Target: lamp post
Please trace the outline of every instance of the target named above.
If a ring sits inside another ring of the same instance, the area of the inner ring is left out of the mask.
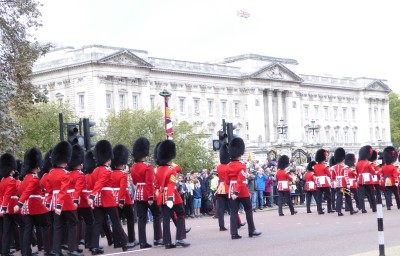
[[[285,125],[283,118],[281,118],[279,124],[277,126],[277,131],[279,135],[279,140],[285,141],[285,139],[288,127],[286,123]]]
[[[168,100],[172,93],[168,91],[164,88],[162,92],[159,93],[160,96],[164,97],[165,109],[164,107],[165,113],[165,130],[167,138],[168,139],[172,139],[173,131],[172,121],[170,115],[170,110],[168,106]]]
[[[315,120],[313,119],[311,120],[311,124],[308,128],[308,130],[311,134],[312,132],[312,138],[314,142],[315,140],[315,136],[319,129],[319,127],[315,125]]]

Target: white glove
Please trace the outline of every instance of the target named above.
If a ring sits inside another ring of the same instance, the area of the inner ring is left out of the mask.
[[[170,208],[174,207],[173,206],[173,202],[171,201],[167,201],[166,205]]]

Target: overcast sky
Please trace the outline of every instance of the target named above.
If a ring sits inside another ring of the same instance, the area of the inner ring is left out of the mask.
[[[340,77],[366,77],[384,79],[393,91],[400,93],[400,72],[398,62],[400,58],[400,43],[399,28],[400,20],[398,1],[344,0],[327,1],[313,0],[187,0],[40,0],[43,26],[38,33],[39,40],[78,48],[84,45],[97,44],[146,50],[151,57],[161,57],[193,61],[211,61],[241,54],[251,53],[276,57],[296,59],[299,63],[299,68],[302,74],[329,74]],[[242,10],[250,14],[249,18],[237,17],[237,10]]]

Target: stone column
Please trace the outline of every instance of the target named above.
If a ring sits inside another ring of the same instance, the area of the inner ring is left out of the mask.
[[[282,100],[282,92],[281,90],[277,90],[277,100],[278,110],[278,114],[277,119],[278,117],[278,123],[280,119],[283,118]]]
[[[294,93],[290,91],[286,91],[284,95],[285,97],[285,109],[286,111],[284,117],[283,115],[284,120],[288,127],[287,133],[286,136],[288,142],[293,141],[293,136],[292,136],[294,129],[296,129],[293,124],[292,115],[293,110],[292,107],[292,93]]]
[[[273,92],[272,90],[268,90],[267,92],[268,102],[268,121],[269,127],[269,142],[271,142],[271,143],[275,141],[274,137],[275,134],[273,122],[274,118],[273,113],[273,109],[272,98]]]

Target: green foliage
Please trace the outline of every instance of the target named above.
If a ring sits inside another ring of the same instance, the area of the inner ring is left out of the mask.
[[[19,145],[19,155],[22,156],[24,151],[32,147],[36,147],[40,149],[43,154],[56,145],[59,141],[60,130],[59,119],[59,113],[63,113],[64,123],[71,122],[77,122],[78,120],[74,115],[68,105],[60,105],[56,103],[43,103],[41,104],[36,104],[34,109],[30,113],[29,115],[21,116],[17,118],[18,121],[21,125],[24,134],[21,139]],[[66,139],[65,134],[63,139]]]
[[[400,102],[399,95],[393,92],[389,94],[389,106],[390,118],[391,136],[391,140],[395,148],[399,147],[400,145]]]

